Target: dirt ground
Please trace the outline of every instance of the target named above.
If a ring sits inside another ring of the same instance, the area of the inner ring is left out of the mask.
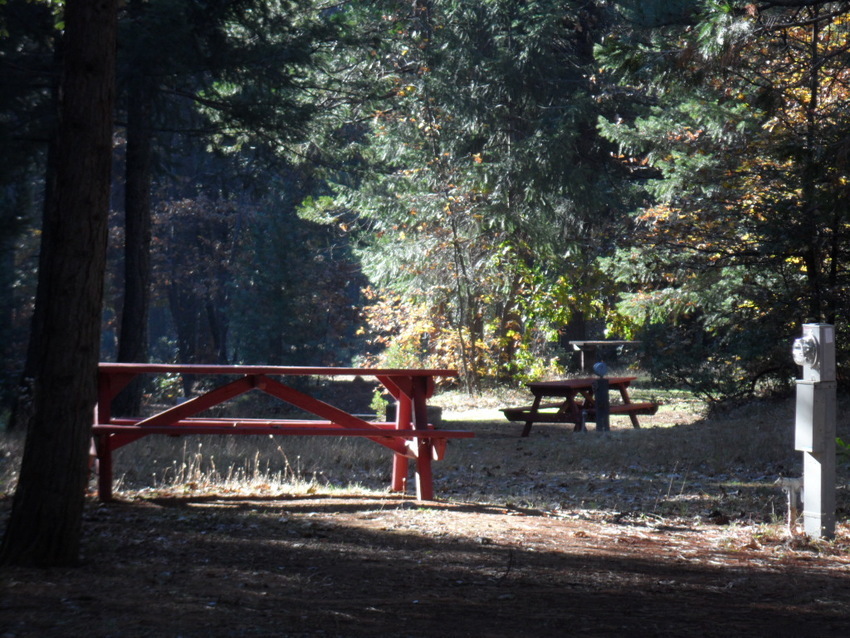
[[[847,636],[850,632],[850,563],[846,525],[839,531],[844,550],[757,536],[751,529],[599,515],[581,511],[565,515],[515,508],[445,501],[422,506],[409,498],[308,496],[287,498],[177,497],[89,506],[83,564],[76,569],[5,570],[0,577],[0,634],[5,638],[31,636],[506,636]]]
[[[317,636],[481,637],[556,636],[850,636],[850,533],[845,490],[840,496],[838,536],[831,543],[790,536],[771,510],[781,497],[769,496],[765,474],[783,470],[781,458],[737,476],[737,493],[711,468],[691,465],[687,479],[669,473],[641,485],[610,469],[555,474],[546,464],[560,459],[553,452],[571,445],[583,455],[591,454],[594,434],[543,428],[524,441],[500,424],[481,426],[473,445],[493,451],[486,467],[451,462],[451,445],[445,462],[436,465],[438,501],[426,503],[377,491],[245,494],[218,490],[119,492],[117,502],[104,505],[92,499],[87,504],[81,566],[67,569],[6,569],[0,572],[0,638],[96,636],[100,637]],[[648,430],[616,432],[598,441],[612,459],[620,446],[629,450],[631,473],[638,474],[643,445],[665,448],[664,433]],[[537,500],[518,497],[509,485],[526,484]],[[487,485],[507,495],[474,497]],[[0,523],[7,516],[11,499],[0,500]],[[679,496],[664,508],[660,496]],[[479,453],[458,448],[455,457]],[[703,501],[692,508],[689,492]],[[760,422],[748,414],[747,422],[757,429]]]

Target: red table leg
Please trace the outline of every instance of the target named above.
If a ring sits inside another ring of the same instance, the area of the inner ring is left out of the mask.
[[[391,490],[397,492],[405,492],[409,467],[409,460],[407,456],[397,453],[393,455],[393,469]],[[396,425],[396,429],[409,429],[411,426],[411,414],[412,414],[410,397],[402,393],[397,397]]]
[[[110,447],[109,435],[100,435],[95,437],[95,444],[97,452],[98,468],[98,494],[100,501],[105,502],[112,500],[112,486],[113,480],[112,455],[112,451]]]
[[[432,444],[430,439],[418,438],[416,442],[417,449],[416,468],[416,491],[418,500],[433,500],[433,483],[431,463],[432,459]],[[428,377],[414,377],[412,383],[414,428],[419,429],[428,429],[427,407],[426,403],[429,392]]]

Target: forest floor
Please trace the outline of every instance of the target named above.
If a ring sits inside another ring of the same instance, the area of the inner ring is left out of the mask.
[[[306,441],[301,449],[272,442],[242,467],[231,463],[246,451],[206,441],[127,446],[115,460],[123,477],[114,503],[87,500],[81,564],[73,568],[0,570],[0,637],[275,636],[676,636],[850,636],[850,504],[847,463],[839,463],[837,535],[834,541],[813,540],[787,530],[783,495],[773,483],[778,476],[801,475],[800,453],[793,451],[793,403],[760,403],[707,419],[691,406],[672,401],[638,431],[616,420],[610,433],[574,433],[562,426],[536,426],[526,440],[490,406],[467,412],[447,398],[444,427],[473,429],[476,439],[451,442],[445,460],[435,464],[437,501],[420,504],[412,496],[387,494],[388,457],[373,445]],[[0,499],[0,524],[7,517],[12,497]],[[840,421],[839,432],[847,440],[848,422]]]

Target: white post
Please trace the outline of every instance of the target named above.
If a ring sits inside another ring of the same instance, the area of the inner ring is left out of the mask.
[[[812,538],[833,538],[835,531],[835,475],[836,453],[835,446],[836,394],[834,326],[827,324],[803,324],[803,338],[795,340],[793,350],[794,362],[803,367],[803,378],[797,381],[795,440],[795,449],[803,452],[803,512],[805,533]]]

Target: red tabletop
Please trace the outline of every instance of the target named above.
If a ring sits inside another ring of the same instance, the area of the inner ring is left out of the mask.
[[[252,365],[186,364],[140,363],[108,363],[100,362],[99,371],[111,373],[176,373],[199,374],[223,374],[309,376],[401,376],[408,377],[427,376],[457,377],[457,370],[435,369],[358,368],[352,367],[275,366]]]

